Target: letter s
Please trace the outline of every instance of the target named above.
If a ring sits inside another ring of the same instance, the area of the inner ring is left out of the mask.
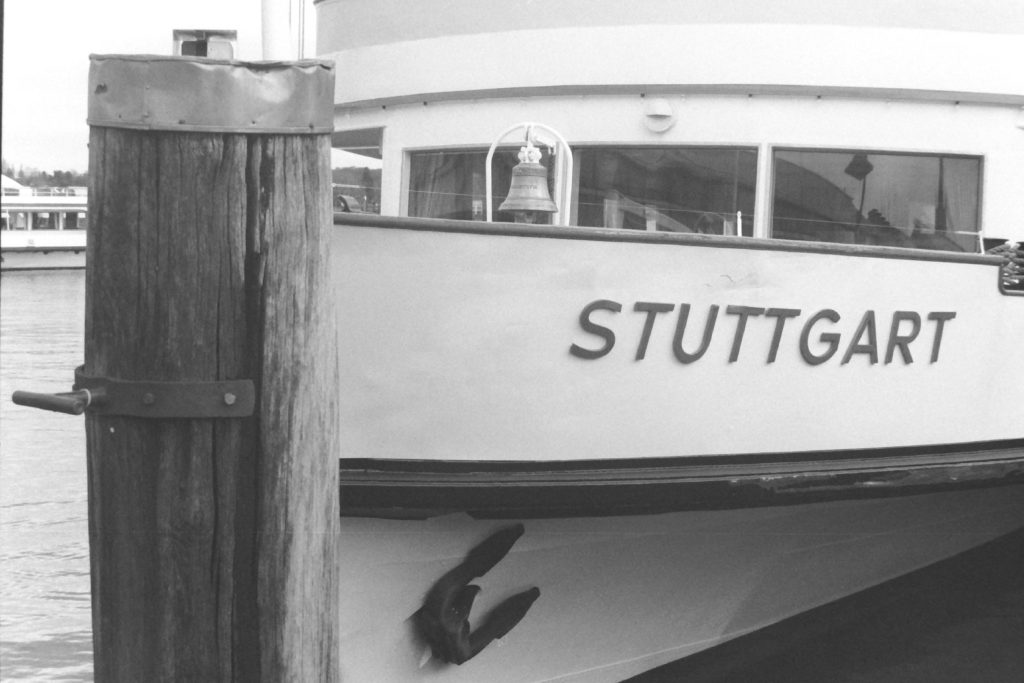
[[[591,313],[596,310],[606,310],[616,313],[620,312],[622,307],[620,303],[609,300],[597,300],[587,305],[581,312],[579,318],[580,326],[584,331],[602,338],[605,342],[603,347],[595,350],[585,349],[573,343],[570,348],[570,353],[574,356],[584,359],[596,359],[602,357],[611,351],[615,342],[615,334],[611,329],[598,325],[590,320]]]

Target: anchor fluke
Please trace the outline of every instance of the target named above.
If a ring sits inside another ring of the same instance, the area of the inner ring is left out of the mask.
[[[508,598],[488,614],[483,624],[470,634],[470,647],[473,655],[479,652],[494,640],[504,637],[525,615],[534,602],[540,595],[540,588],[534,587]]]
[[[436,656],[448,663],[462,664],[477,654],[495,639],[503,637],[523,618],[541,592],[535,587],[519,593],[505,600],[489,613],[480,627],[470,632],[469,615],[474,599],[481,590],[479,586],[468,584],[473,579],[483,575],[497,564],[508,552],[525,530],[521,523],[496,532],[471,550],[463,562],[443,575],[429,591],[423,605],[414,615],[415,623]]]

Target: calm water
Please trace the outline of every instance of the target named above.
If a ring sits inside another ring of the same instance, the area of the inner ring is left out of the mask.
[[[70,390],[74,368],[83,362],[84,298],[84,271],[4,272],[0,278],[0,677],[6,681],[92,681],[92,655],[84,418],[19,407],[10,402],[10,394],[17,389],[53,392]]]

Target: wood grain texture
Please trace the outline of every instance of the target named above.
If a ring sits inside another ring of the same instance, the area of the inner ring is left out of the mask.
[[[90,229],[86,278],[86,374],[129,380],[182,381],[253,379],[257,389],[256,415],[245,419],[150,419],[89,415],[87,423],[95,676],[99,681],[214,680],[334,680],[336,671],[337,549],[338,510],[336,388],[337,373],[332,306],[327,297],[327,229],[330,219],[329,137],[148,132],[93,127],[90,142]]]

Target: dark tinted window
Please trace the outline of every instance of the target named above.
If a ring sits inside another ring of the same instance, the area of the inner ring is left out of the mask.
[[[757,158],[756,150],[729,148],[631,147],[578,149],[579,177],[579,195],[578,224],[584,226],[715,234],[752,234]]]
[[[841,151],[776,150],[774,154],[774,186],[772,236],[778,238],[856,244],[864,244],[958,251],[978,251],[979,207],[981,160],[976,157]]]
[[[381,193],[383,128],[378,128],[335,131],[332,135],[331,159],[333,204],[335,213],[380,213]]]
[[[86,214],[83,212],[67,212],[65,215],[65,222],[64,229],[86,229],[87,225]]]
[[[467,220],[486,220],[486,180],[485,175],[486,151],[430,151],[411,153],[410,158],[410,181],[408,215],[414,217],[444,218]],[[492,160],[492,199],[495,221],[514,221],[514,216],[510,213],[497,211],[509,192],[513,167],[518,163],[518,148],[495,150]],[[550,196],[554,198],[553,179],[550,170],[550,156],[545,148],[540,163],[548,169],[548,188]]]

